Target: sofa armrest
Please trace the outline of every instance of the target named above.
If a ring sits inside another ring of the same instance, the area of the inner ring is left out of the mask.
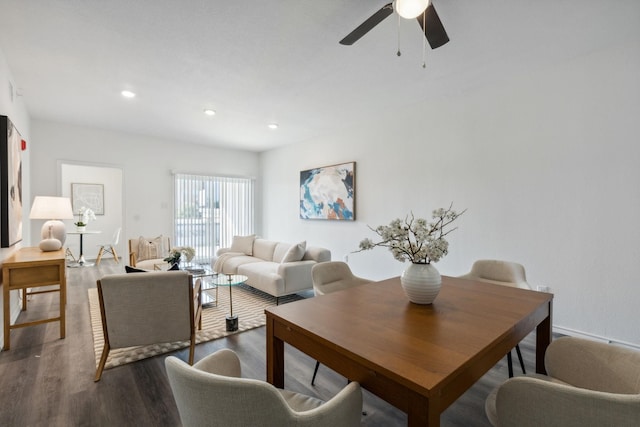
[[[286,262],[278,265],[277,274],[283,278],[287,290],[302,290],[312,288],[311,271],[313,265],[318,264],[314,261],[310,260],[304,260],[302,261]]]
[[[331,260],[331,253],[328,249],[320,247],[315,247],[311,246],[307,247],[305,253],[303,257],[302,261],[311,260],[317,262],[326,262]]]
[[[216,256],[219,256],[225,253],[230,252],[230,248],[219,248],[216,253]]]
[[[524,376],[510,379],[499,388],[496,398],[496,408],[499,427],[517,427],[557,426],[570,427],[595,426],[613,425],[618,426],[635,426],[640,418],[640,395],[618,394],[594,391]]]

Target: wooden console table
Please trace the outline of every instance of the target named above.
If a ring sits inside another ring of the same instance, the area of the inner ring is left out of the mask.
[[[18,250],[4,261],[2,267],[3,302],[4,312],[4,350],[10,350],[10,333],[12,329],[36,325],[49,322],[60,321],[60,339],[65,337],[66,280],[65,251],[62,249],[45,253],[36,247],[26,247]],[[27,296],[51,292],[59,292],[60,305],[59,317],[45,319],[10,325],[10,290],[22,290],[22,310],[27,310]],[[51,287],[56,284],[58,288],[39,290],[27,290],[31,288]]]

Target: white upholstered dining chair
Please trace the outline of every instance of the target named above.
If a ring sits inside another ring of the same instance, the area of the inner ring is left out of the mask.
[[[346,262],[338,261],[320,262],[312,267],[312,282],[315,296],[323,295],[334,292],[369,283],[372,281],[354,275]],[[316,361],[311,383],[313,386],[320,365],[319,361]]]
[[[171,355],[165,359],[166,371],[183,426],[188,427],[196,427],[209,425],[232,426],[267,426],[352,427],[361,426],[362,392],[358,382],[351,382],[327,402],[305,395],[277,388],[266,382],[254,379],[241,378],[241,365],[236,353],[229,349],[221,349],[191,366]]]
[[[545,367],[548,375],[532,374],[508,379],[491,393],[485,403],[486,414],[492,425],[503,427],[598,427],[602,426],[633,427],[640,425],[640,352],[620,346],[573,337],[563,337],[553,341],[548,347],[545,354]]]
[[[497,260],[476,260],[473,265],[470,272],[459,277],[490,283],[524,289],[532,289],[526,280],[525,268],[520,264],[513,262]],[[527,374],[519,345],[515,346],[516,351],[523,374]],[[508,373],[510,378],[513,377],[513,368],[511,352],[507,353],[508,361]]]

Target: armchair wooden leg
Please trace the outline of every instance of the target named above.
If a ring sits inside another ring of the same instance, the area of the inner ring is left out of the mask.
[[[103,350],[99,364],[96,373],[94,380],[94,382],[98,382],[101,378],[102,373],[104,369],[108,355],[110,351],[110,346],[107,339],[106,341],[105,339],[105,343],[103,349]]]
[[[195,335],[191,340],[189,352],[189,365],[193,365],[195,348],[195,344],[196,340]]]

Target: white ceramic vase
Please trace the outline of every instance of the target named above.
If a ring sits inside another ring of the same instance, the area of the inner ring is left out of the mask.
[[[417,304],[432,304],[441,289],[441,276],[437,269],[432,264],[427,264],[411,263],[403,272],[400,279],[403,288],[410,301]]]
[[[86,230],[86,226],[77,226],[76,229],[77,232],[85,232]]]

